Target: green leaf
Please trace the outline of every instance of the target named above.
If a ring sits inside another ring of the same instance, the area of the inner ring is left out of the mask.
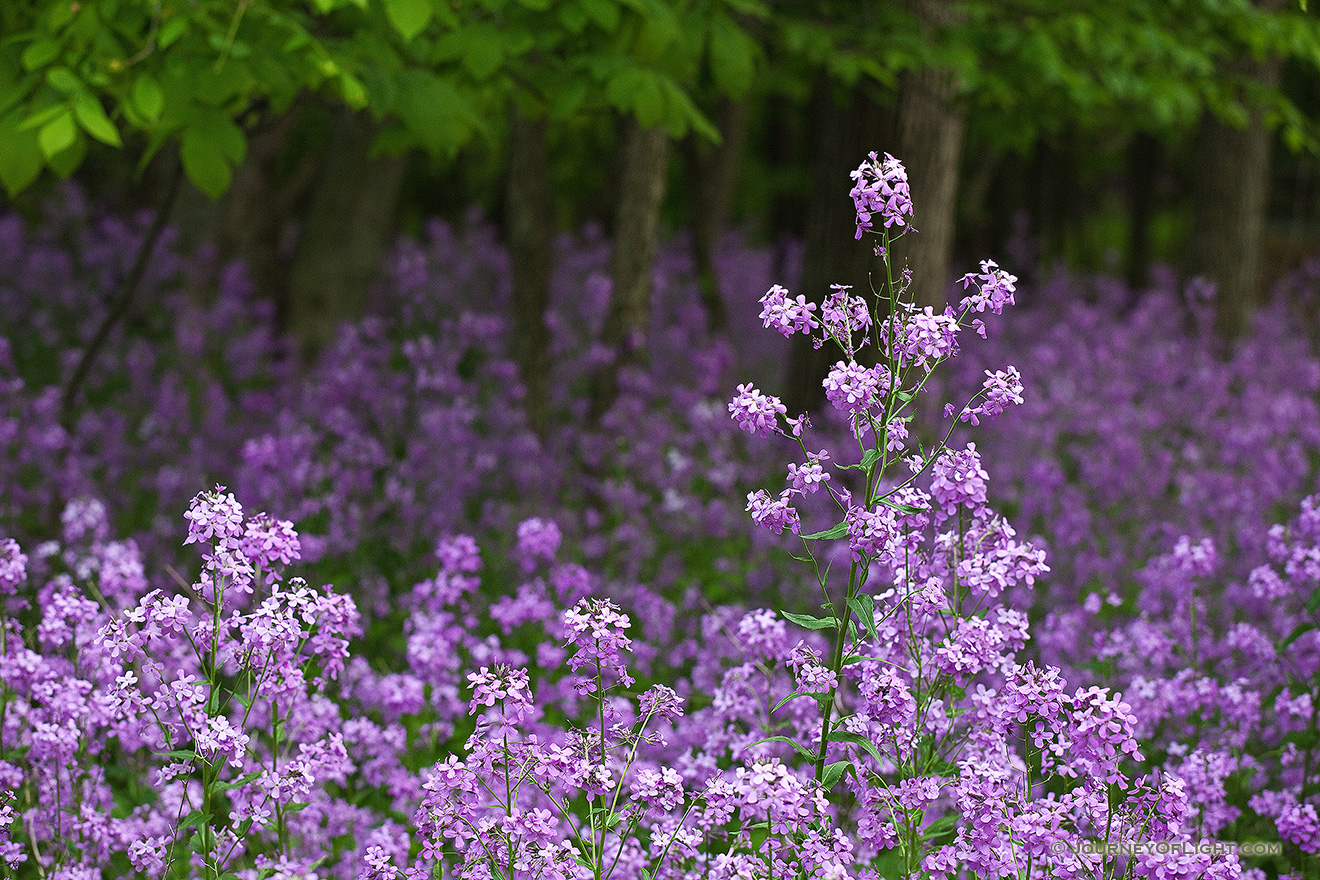
[[[589,20],[585,11],[579,3],[568,3],[559,7],[557,14],[560,23],[564,29],[573,34],[581,33],[585,28]]]
[[[772,714],[788,702],[797,697],[803,696],[804,695],[795,690],[782,699],[772,708],[771,713]]]
[[[754,16],[762,18],[766,17],[769,13],[767,7],[759,0],[724,0],[724,5],[737,14]]]
[[[262,771],[254,771],[236,779],[221,783],[217,783],[212,787],[216,791],[229,791],[241,788],[247,785],[262,775]]]
[[[0,115],[3,115],[26,98],[41,77],[34,73],[28,73],[0,88]]]
[[[550,108],[551,115],[556,119],[566,119],[574,115],[585,102],[589,95],[590,87],[588,82],[582,78],[576,78],[557,90]]]
[[[49,158],[47,162],[48,167],[58,176],[62,179],[67,179],[77,170],[86,154],[88,143],[87,138],[75,130],[75,137],[71,146]]]
[[[551,8],[552,0],[518,0],[519,3],[526,8],[536,11],[545,11]]]
[[[852,609],[858,620],[873,638],[878,638],[877,630],[874,612],[874,598],[868,594],[861,594],[848,600],[848,607]]]
[[[813,533],[801,536],[805,540],[831,540],[841,538],[847,534],[847,521],[838,524],[827,530]]]
[[[46,80],[55,89],[66,94],[72,93],[83,89],[84,84],[72,71],[65,67],[55,67],[47,71]]]
[[[622,112],[632,113],[643,127],[654,127],[660,123],[664,116],[663,95],[652,72],[631,67],[624,67],[615,72],[606,85],[606,96],[614,107]]]
[[[165,751],[153,752],[154,755],[175,760],[193,760],[196,756],[195,750],[190,749],[181,749]]]
[[[35,130],[21,130],[22,109],[16,107],[8,113],[0,116],[0,182],[11,196],[15,195],[33,182],[39,176],[43,163],[43,156]]]
[[[879,498],[878,501],[888,507],[909,515],[917,515],[925,512],[925,509],[906,504],[891,501],[886,498]]]
[[[430,0],[385,0],[386,13],[391,23],[406,42],[410,41],[425,29],[434,14]]]
[[[226,190],[232,178],[232,167],[242,160],[246,144],[241,131],[228,117],[213,112],[201,116],[183,132],[180,154],[187,177],[203,192],[214,199]]]
[[[48,160],[73,145],[77,131],[72,112],[66,107],[61,107],[62,111],[42,127],[38,136],[38,143],[43,156]]]
[[[20,58],[25,69],[31,71],[45,66],[58,57],[62,48],[62,43],[53,39],[39,39],[30,44]]]
[[[656,2],[642,2],[636,6],[642,15],[640,31],[637,35],[632,49],[638,57],[657,62],[663,61],[674,48],[673,44],[680,41],[683,35],[678,19],[671,4]]]
[[[100,101],[90,93],[83,91],[75,97],[74,110],[78,122],[88,134],[100,141],[114,147],[121,147],[122,143],[117,128],[105,113]]]
[[[1305,603],[1305,607],[1308,612],[1313,614],[1320,609],[1320,587],[1317,587],[1312,593]]]
[[[311,44],[311,37],[306,31],[299,29],[292,33],[281,47],[281,51],[285,53],[293,53],[302,48]]]
[[[855,772],[851,761],[845,760],[826,764],[821,784],[826,792],[830,791],[846,772],[851,771]]]
[[[200,809],[194,809],[181,820],[178,826],[180,830],[191,826],[195,826],[199,828],[203,827],[208,821],[208,814]]]
[[[56,103],[36,112],[24,119],[19,126],[20,130],[32,130],[42,127],[52,120],[69,112],[68,105],[61,103]]]
[[[358,110],[365,108],[369,102],[369,97],[362,81],[348,72],[341,72],[339,79],[341,97],[351,109]]]
[[[430,71],[414,70],[407,73],[399,84],[399,113],[416,143],[438,156],[450,158],[466,143],[472,133],[481,123],[464,95],[447,79],[442,78]]]
[[[835,629],[838,625],[838,621],[834,618],[822,618],[809,615],[798,614],[786,612],[781,612],[784,617],[790,621],[809,630],[818,630]]]
[[[836,730],[830,732],[828,742],[848,742],[859,746],[878,761],[883,762],[882,757],[871,740],[858,734],[846,731]]]
[[[83,7],[81,3],[73,2],[48,3],[48,13],[46,19],[46,30],[53,33],[63,29]]]
[[[715,83],[721,93],[736,98],[744,96],[751,86],[754,73],[755,42],[735,23],[722,13],[716,13],[711,22],[709,36],[709,63]]]
[[[133,105],[143,118],[150,123],[154,123],[159,120],[164,107],[164,95],[158,83],[150,74],[143,73],[137,79],[134,85],[132,96]]]
[[[929,826],[922,832],[921,836],[923,840],[927,840],[943,836],[954,830],[958,819],[957,815],[949,815],[939,818]]]
[[[605,31],[612,33],[618,28],[620,20],[620,11],[617,3],[612,0],[581,0],[582,7],[587,16]]]
[[[866,450],[862,458],[858,463],[849,465],[842,465],[839,469],[847,469],[866,470],[873,466],[880,458],[880,454],[878,449],[872,448]]]
[[[767,742],[784,742],[791,745],[805,758],[810,761],[816,761],[816,753],[788,737],[780,735],[774,735],[761,740],[752,745],[757,745]]]
[[[1307,632],[1314,630],[1318,628],[1316,623],[1307,621],[1297,625],[1284,640],[1277,646],[1280,653]]]
[[[499,32],[488,29],[471,28],[464,33],[465,48],[462,58],[463,65],[476,80],[483,81],[490,78],[504,64],[505,50],[504,41]]]
[[[180,16],[169,19],[162,24],[158,37],[158,45],[162,50],[167,48],[180,38],[190,25],[189,18]]]

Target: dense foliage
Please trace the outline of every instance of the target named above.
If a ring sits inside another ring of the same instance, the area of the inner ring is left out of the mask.
[[[4,319],[0,478],[0,777],[0,858],[17,877],[621,877],[1273,877],[1320,867],[1316,705],[1320,698],[1319,363],[1287,310],[1312,308],[1315,279],[1301,275],[1229,360],[1218,358],[1201,289],[1165,285],[1134,305],[1115,283],[1061,276],[1031,285],[1032,305],[1001,312],[1029,291],[991,261],[964,278],[943,315],[909,306],[898,268],[873,291],[794,292],[773,275],[771,255],[726,243],[736,337],[764,337],[741,350],[709,336],[681,247],[661,260],[650,360],[621,374],[621,397],[595,430],[580,428],[606,282],[607,244],[593,231],[561,240],[554,309],[559,428],[542,442],[525,427],[499,306],[509,287],[507,259],[479,224],[399,245],[380,313],[348,328],[319,365],[303,373],[274,334],[268,306],[249,297],[241,270],[160,246],[145,283],[164,304],[120,327],[73,426],[58,422],[59,388],[151,218],[102,218],[70,192],[40,227],[0,218],[0,298]],[[782,350],[769,328],[842,348],[814,424],[745,380]],[[858,225],[886,252],[912,215],[901,164],[873,156],[854,175]],[[1277,854],[1227,844],[1279,843]]]

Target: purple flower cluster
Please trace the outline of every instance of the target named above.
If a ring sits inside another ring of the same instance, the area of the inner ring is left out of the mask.
[[[957,338],[960,325],[960,318],[948,307],[942,314],[935,314],[932,307],[928,306],[923,310],[912,312],[905,320],[896,314],[881,324],[881,343],[883,347],[892,344],[900,365],[913,364],[928,372],[938,363],[957,354],[959,349]]]
[[[837,409],[851,415],[863,413],[879,402],[888,390],[888,379],[882,366],[864,368],[853,362],[840,361],[832,369],[824,381],[826,398]]]
[[[6,709],[0,763],[19,799],[7,805],[8,816],[22,815],[23,845],[3,844],[11,866],[32,857],[45,872],[98,865],[120,852],[141,872],[159,875],[190,859],[203,874],[219,873],[274,841],[305,834],[323,819],[301,807],[324,799],[324,786],[342,784],[351,765],[327,691],[346,668],[349,640],[362,633],[353,599],[280,577],[281,558],[297,559],[297,533],[264,515],[248,519],[232,496],[220,488],[197,496],[187,512],[188,542],[208,547],[199,580],[175,593],[150,588],[144,576],[125,580],[123,562],[115,572],[95,549],[65,553],[71,574],[56,574],[37,594],[42,617],[31,645],[9,616],[2,621],[7,637],[0,660],[0,704]],[[124,793],[104,770],[121,756],[131,756],[156,795],[126,815],[111,810]],[[81,526],[89,506],[81,501],[65,513],[66,532],[83,538],[90,532]],[[202,838],[190,851],[182,842],[193,832]],[[252,580],[257,568],[273,572],[270,579]]]
[[[760,300],[764,307],[760,315],[764,327],[775,329],[786,337],[796,333],[809,333],[820,325],[812,315],[816,308],[816,304],[807,302],[803,295],[799,295],[794,299],[790,299],[788,291],[779,285],[773,285]]]
[[[979,426],[981,418],[994,418],[1003,413],[1010,405],[1020,405],[1024,403],[1023,393],[1025,389],[1022,384],[1020,374],[1016,368],[1009,366],[1006,370],[986,371],[986,378],[982,390],[983,398],[974,405],[965,407],[959,416],[962,421],[969,422],[974,426]],[[952,415],[951,410],[946,410],[946,415]]]
[[[976,292],[969,294],[963,298],[960,307],[976,312],[989,311],[996,315],[1001,314],[1005,306],[1014,304],[1014,294],[1017,277],[999,268],[994,261],[986,260],[981,262],[981,273],[968,273],[958,281],[965,291],[972,285],[976,286]]]
[[[788,528],[796,535],[800,529],[800,517],[790,503],[793,492],[792,488],[784,490],[777,499],[762,489],[748,494],[746,510],[752,514],[753,521],[762,528],[781,534],[784,528]],[[822,480],[827,475],[822,474]]]
[[[749,383],[738,385],[738,393],[728,405],[729,411],[738,423],[739,428],[750,433],[766,436],[781,430],[778,426],[778,416],[787,412],[786,408],[777,397],[763,394]]]
[[[873,319],[866,300],[850,293],[850,285],[831,285],[833,291],[822,304],[821,322],[825,332],[825,338],[817,340],[816,347],[821,347],[827,340],[832,340],[841,347],[849,358],[853,357],[859,346],[855,334],[867,332],[873,324]],[[869,341],[869,337],[863,335],[860,345],[864,345]]]
[[[986,510],[988,475],[982,465],[975,443],[970,443],[961,451],[947,450],[935,460],[932,468],[931,495],[936,503],[937,516],[950,516],[956,513],[962,506],[979,514]]]
[[[855,184],[850,194],[856,209],[857,239],[861,239],[865,231],[872,230],[872,216],[879,214],[885,228],[906,226],[912,216],[913,208],[905,169],[899,161],[886,152],[882,161],[875,152],[871,152],[866,161],[850,174]]]

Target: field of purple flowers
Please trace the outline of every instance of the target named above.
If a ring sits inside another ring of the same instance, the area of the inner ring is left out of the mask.
[[[306,368],[275,333],[274,306],[254,297],[241,269],[164,242],[150,261],[139,312],[114,332],[71,422],[61,421],[60,393],[151,221],[105,215],[68,190],[36,225],[0,215],[0,875],[65,880],[118,877],[663,880],[950,878],[1265,878],[1320,877],[1320,364],[1307,319],[1320,295],[1320,266],[1290,278],[1229,355],[1213,336],[1205,289],[1166,277],[1144,292],[1062,272],[1021,282],[989,261],[960,282],[944,315],[908,305],[900,266],[872,292],[796,290],[796,252],[757,249],[730,235],[718,260],[733,330],[712,339],[681,241],[660,254],[648,362],[621,375],[619,402],[590,427],[585,393],[608,296],[608,242],[594,230],[560,240],[552,314],[556,427],[540,438],[527,426],[508,342],[509,260],[486,225],[434,226],[396,249],[371,312]],[[859,232],[885,251],[913,218],[902,165],[873,155],[853,177]],[[840,349],[819,413],[791,414],[768,392],[795,332]]]

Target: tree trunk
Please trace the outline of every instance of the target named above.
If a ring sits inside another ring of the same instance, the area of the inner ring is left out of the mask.
[[[330,145],[290,264],[286,306],[286,328],[295,336],[304,357],[311,357],[331,343],[341,321],[359,318],[366,310],[368,293],[392,234],[406,163],[405,157],[369,157],[376,131],[366,118],[343,110],[336,114]]]
[[[184,249],[191,250],[204,243],[215,243],[218,267],[232,260],[242,260],[259,294],[278,301],[287,286],[287,255],[278,251],[286,228],[314,181],[320,164],[314,156],[304,156],[297,166],[282,175],[279,166],[285,157],[292,132],[302,116],[303,106],[296,103],[286,114],[265,120],[250,131],[245,161],[236,169],[232,184],[219,201],[214,201],[186,183],[177,201],[174,222],[184,234]],[[216,279],[204,279],[203,288],[208,288]]]
[[[222,262],[235,258],[244,260],[258,290],[269,291],[276,289],[273,280],[279,277],[278,246],[283,223],[288,218],[275,209],[271,197],[275,189],[275,167],[285,147],[296,119],[295,114],[289,112],[267,129],[250,137],[245,160],[235,173],[232,184],[221,200],[221,212],[215,235],[217,251]]]
[[[792,295],[804,294],[810,300],[819,302],[829,295],[831,284],[851,284],[858,293],[869,294],[872,272],[876,273],[875,283],[878,288],[884,264],[874,256],[874,241],[855,239],[855,209],[847,194],[852,185],[849,175],[873,150],[885,153],[885,135],[893,130],[892,122],[880,107],[855,87],[844,104],[835,103],[832,84],[822,78],[816,83],[811,105],[813,140],[812,148],[811,199],[807,207],[804,243],[802,289]],[[814,409],[824,398],[822,382],[839,353],[826,347],[815,349],[807,335],[793,335],[783,386],[783,400],[791,416]]]
[[[959,87],[951,70],[928,68],[904,73],[900,82],[898,117],[899,132],[897,157],[905,164],[914,207],[914,225],[919,232],[904,236],[894,250],[902,266],[903,260],[914,275],[910,291],[917,304],[941,309],[946,305],[956,218],[958,177],[965,129],[965,113],[959,101]],[[926,31],[950,24],[955,14],[950,0],[915,0],[912,6]]]
[[[717,121],[723,138],[720,145],[713,147],[699,140],[699,135],[691,134],[685,143],[693,214],[691,250],[709,330],[714,334],[722,334],[727,326],[727,309],[722,297],[719,280],[714,267],[714,254],[718,248],[720,237],[727,225],[737,182],[739,164],[748,136],[748,116],[746,102],[721,98]]]
[[[513,325],[512,354],[519,368],[526,394],[524,403],[529,424],[543,438],[549,426],[550,406],[550,334],[544,319],[549,306],[553,260],[552,239],[555,229],[549,179],[549,165],[546,118],[530,119],[514,107],[511,112],[509,167],[506,179],[506,213],[507,238],[512,264],[512,313]]]
[[[1261,110],[1256,109],[1245,129],[1235,128],[1207,115],[1197,141],[1198,173],[1194,190],[1194,216],[1188,263],[1189,272],[1211,279],[1217,286],[1215,324],[1217,332],[1227,341],[1250,330],[1251,316],[1259,297],[1261,269],[1260,253],[1270,176],[1269,163],[1272,135],[1264,126]],[[1269,86],[1277,84],[1280,64],[1276,61],[1242,63],[1247,73]]]
[[[663,128],[642,128],[633,116],[625,121],[621,152],[622,167],[610,270],[612,285],[610,300],[602,332],[602,343],[614,354],[611,362],[598,370],[592,381],[591,415],[595,420],[610,408],[618,394],[618,373],[621,368],[644,358],[652,289],[652,270],[658,243],[660,213],[665,192],[670,138]]]
[[[1157,172],[1161,156],[1160,141],[1147,132],[1139,131],[1133,136],[1128,153],[1128,171],[1129,243],[1126,272],[1130,300],[1134,305],[1139,292],[1148,282],[1150,262],[1150,222],[1153,212]]]

